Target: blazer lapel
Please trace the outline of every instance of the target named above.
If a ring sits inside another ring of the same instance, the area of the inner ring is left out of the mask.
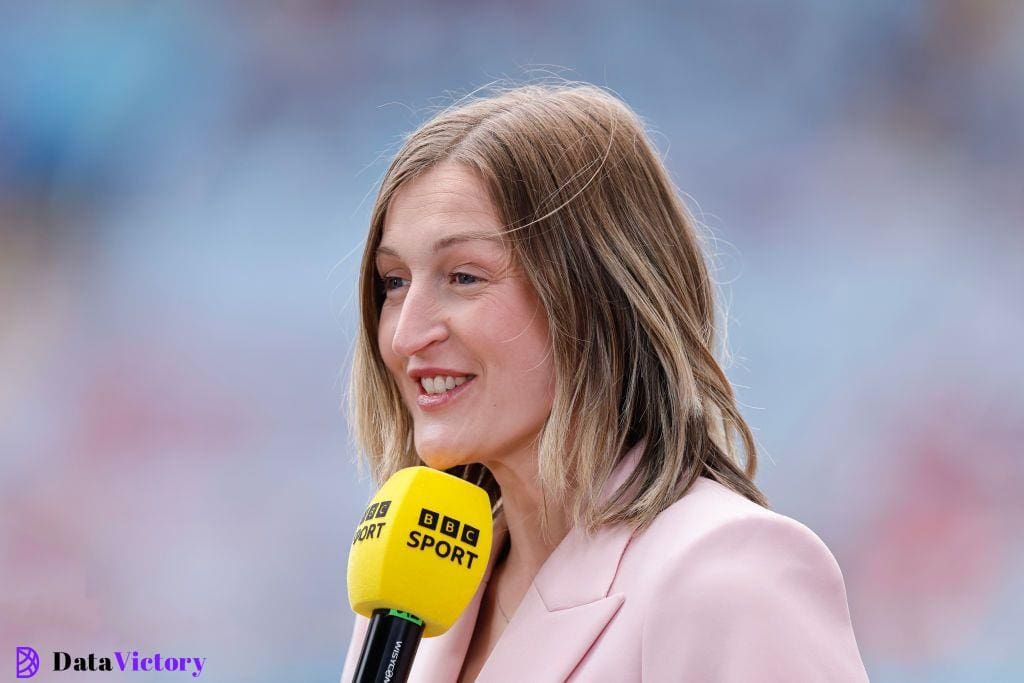
[[[624,597],[618,594],[560,610],[548,610],[535,586],[531,586],[516,613],[490,655],[477,680],[481,683],[515,680],[528,680],[532,682],[565,681],[583,658],[607,624],[622,605]]]
[[[568,678],[624,602],[624,595],[609,592],[623,554],[633,535],[631,528],[619,525],[601,530],[590,538],[578,527],[571,530],[543,565],[486,662],[477,680],[484,683],[512,680],[563,681]],[[614,471],[601,497],[606,500],[622,484],[635,467],[644,447],[642,440],[626,453]]]
[[[440,636],[422,639],[416,652],[415,659],[408,678],[408,683],[436,683],[440,681],[451,682],[457,681],[472,635],[480,605],[484,584],[480,588],[461,616],[449,630]]]

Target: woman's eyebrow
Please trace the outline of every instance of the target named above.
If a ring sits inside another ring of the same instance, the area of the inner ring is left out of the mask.
[[[503,245],[504,241],[501,235],[490,232],[466,232],[441,238],[434,242],[431,250],[436,253],[441,250],[457,244],[469,241],[480,241],[491,242]],[[386,245],[380,245],[376,250],[375,255],[389,255],[397,258],[399,256],[396,250]]]

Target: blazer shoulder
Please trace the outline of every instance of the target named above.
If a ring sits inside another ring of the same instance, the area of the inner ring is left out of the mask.
[[[648,543],[658,543],[666,556],[678,558],[699,551],[703,554],[736,549],[729,547],[737,543],[751,544],[767,551],[789,552],[799,548],[819,556],[820,560],[838,569],[834,557],[822,540],[808,527],[796,520],[763,507],[709,478],[700,477],[685,495],[658,515],[641,537],[646,536]]]
[[[645,674],[665,665],[696,680],[742,681],[755,680],[792,680],[867,681],[855,639],[841,570],[830,550],[816,534],[800,522],[763,508],[711,480],[705,480],[660,514],[636,541],[643,558],[658,558],[658,562],[644,562],[646,570],[642,647]],[[797,652],[791,647],[796,641],[803,645]]]

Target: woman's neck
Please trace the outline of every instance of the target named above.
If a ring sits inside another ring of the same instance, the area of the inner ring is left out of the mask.
[[[509,581],[521,588],[523,594],[546,560],[568,533],[570,526],[567,512],[562,505],[554,501],[542,501],[534,453],[533,457],[497,463],[486,463],[501,489],[502,501],[502,511],[510,540],[510,547],[501,572],[503,581]],[[540,513],[542,506],[547,515],[548,532],[546,536],[541,532]]]

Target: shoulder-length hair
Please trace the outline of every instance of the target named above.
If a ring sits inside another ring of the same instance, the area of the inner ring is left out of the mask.
[[[572,522],[588,530],[623,521],[639,529],[686,493],[699,475],[709,477],[760,505],[768,505],[753,481],[757,459],[754,436],[738,409],[730,382],[716,358],[715,290],[694,221],[649,140],[639,117],[618,98],[590,84],[523,84],[455,103],[410,133],[385,174],[372,212],[359,281],[360,320],[349,387],[350,423],[356,443],[379,484],[400,468],[422,464],[413,446],[412,419],[378,351],[377,329],[384,296],[375,273],[374,254],[380,242],[390,200],[405,183],[442,162],[460,163],[475,171],[486,185],[514,257],[536,291],[548,316],[556,381],[553,407],[538,440],[539,480],[545,501],[563,501]],[[635,469],[614,496],[600,496],[621,454],[643,438],[646,445]],[[479,462],[452,468],[449,472],[485,487],[498,510],[501,492],[489,471]]]

